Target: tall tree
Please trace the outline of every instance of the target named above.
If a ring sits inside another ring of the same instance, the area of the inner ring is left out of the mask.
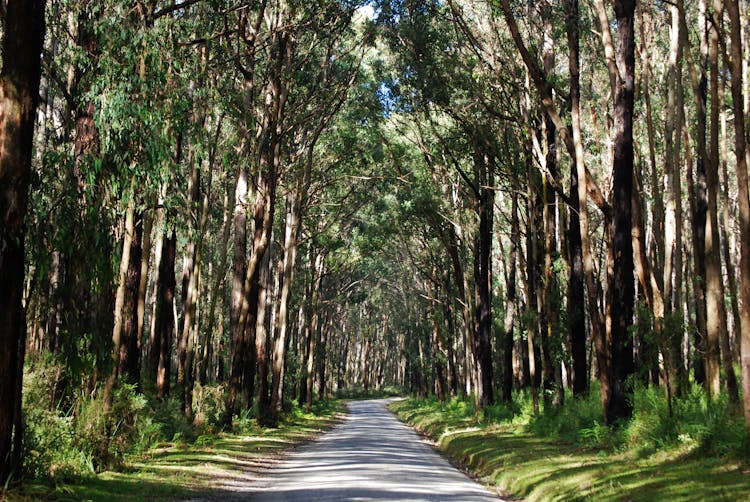
[[[17,469],[21,459],[21,439],[22,435],[21,402],[22,376],[25,350],[26,322],[23,301],[24,273],[24,221],[27,209],[35,115],[39,97],[41,54],[45,30],[45,0],[8,0],[4,17],[3,62],[0,78],[0,283],[4,284],[0,292],[0,400],[3,404],[0,414],[0,480],[4,481]]]
[[[745,122],[746,105],[744,100],[749,96],[743,96],[743,65],[740,9],[737,0],[725,0],[730,21],[730,35],[731,87],[734,115],[736,168],[738,183],[738,200],[740,215],[740,295],[742,302],[740,313],[740,334],[743,407],[747,427],[750,431],[750,196],[748,192],[748,168],[750,152],[747,148]]]

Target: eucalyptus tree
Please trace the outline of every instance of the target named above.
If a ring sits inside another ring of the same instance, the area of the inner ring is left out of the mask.
[[[467,326],[472,325],[470,343],[476,366],[476,397],[483,407],[494,402],[492,355],[491,266],[495,184],[495,173],[498,169],[501,154],[497,139],[500,134],[497,121],[504,116],[488,104],[492,101],[482,80],[471,78],[477,66],[472,46],[461,37],[445,37],[456,32],[449,8],[433,2],[407,2],[396,16],[385,20],[391,33],[392,50],[399,55],[404,91],[403,96],[409,98],[408,107],[424,112],[429,122],[434,116],[453,124],[454,129],[448,131],[449,136],[444,137],[438,132],[437,137],[451,166],[458,171],[464,183],[474,217],[470,238],[472,255],[473,289],[471,320],[465,319]]]
[[[742,307],[740,311],[741,355],[741,364],[743,407],[747,427],[750,431],[750,197],[748,193],[748,167],[750,152],[747,147],[746,117],[748,110],[749,96],[742,94],[747,92],[747,87],[743,87],[743,62],[741,36],[741,24],[739,4],[736,0],[727,0],[726,4],[730,25],[730,65],[731,77],[730,81],[734,115],[736,167],[738,186],[738,200],[740,215],[740,225],[739,238],[741,246],[740,255],[740,296],[742,300]]]
[[[0,130],[3,140],[0,152],[0,280],[4,284],[0,298],[0,395],[4,404],[0,416],[0,478],[4,483],[20,464],[22,438],[21,395],[26,333],[26,324],[24,314],[24,254],[25,220],[28,203],[35,115],[38,102],[40,79],[40,57],[45,31],[45,0],[30,1],[9,1],[6,6],[2,47],[3,61],[0,76]]]
[[[299,45],[313,47],[308,52],[299,55],[296,60],[301,76],[290,97],[290,114],[293,118],[287,127],[290,140],[288,146],[290,152],[288,160],[290,167],[281,177],[286,193],[285,202],[286,210],[283,232],[283,251],[278,261],[277,271],[279,295],[275,308],[274,338],[271,399],[272,414],[279,414],[283,401],[283,380],[286,355],[289,300],[294,274],[298,244],[304,213],[310,206],[310,191],[314,176],[325,176],[331,162],[336,162],[334,155],[326,155],[316,148],[323,134],[327,131],[347,100],[350,89],[360,76],[360,67],[369,30],[365,26],[352,30],[354,9],[337,10],[335,3],[327,9],[317,9],[318,16],[313,18],[314,27],[298,41]]]

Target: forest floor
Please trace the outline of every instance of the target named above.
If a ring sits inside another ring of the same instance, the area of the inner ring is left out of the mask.
[[[108,471],[67,484],[50,485],[41,483],[28,483],[21,488],[0,495],[0,500],[19,501],[55,500],[60,501],[105,500],[109,502],[143,500],[151,501],[202,498],[207,493],[230,493],[254,485],[263,473],[277,463],[285,451],[313,439],[339,422],[343,418],[344,406],[338,402],[315,413],[300,413],[287,417],[275,428],[265,428],[252,424],[240,433],[223,433],[199,436],[193,444],[164,444],[150,450],[144,454],[131,456],[120,471]]]
[[[626,449],[607,450],[577,445],[533,434],[522,424],[508,422],[491,424],[479,423],[472,417],[460,416],[440,409],[439,403],[409,399],[394,403],[390,407],[401,419],[432,439],[451,460],[507,497],[519,497],[525,500],[598,500],[658,501],[669,500],[750,500],[750,468],[747,463],[729,458],[705,457],[689,447],[667,449],[643,456]]]

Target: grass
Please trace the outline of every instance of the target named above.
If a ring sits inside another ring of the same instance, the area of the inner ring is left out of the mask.
[[[225,489],[231,484],[250,483],[258,477],[258,472],[286,449],[311,439],[336,423],[344,409],[340,401],[315,404],[312,413],[305,413],[297,408],[280,422],[278,428],[266,428],[258,426],[255,420],[243,420],[237,427],[238,432],[199,436],[193,444],[177,443],[164,443],[142,454],[128,457],[122,471],[106,471],[97,475],[81,479],[74,483],[56,485],[27,483],[20,488],[0,495],[0,500],[24,502],[42,500],[75,501],[105,501],[109,502],[143,500],[158,501],[204,495],[208,492]]]
[[[561,439],[572,435],[570,430],[545,436],[539,429],[539,420],[524,411],[522,403],[516,403],[515,413],[503,414],[502,419],[492,420],[474,412],[473,406],[464,401],[455,400],[442,404],[434,400],[407,399],[390,405],[391,409],[404,421],[431,437],[451,459],[488,484],[496,486],[501,493],[530,500],[559,501],[566,500],[623,500],[646,501],[679,500],[750,500],[750,471],[745,458],[734,456],[709,456],[697,441],[676,441],[656,450],[644,450],[627,438],[627,430],[612,435],[602,434],[595,440],[584,434],[576,441]],[[596,425],[594,429],[606,429]]]

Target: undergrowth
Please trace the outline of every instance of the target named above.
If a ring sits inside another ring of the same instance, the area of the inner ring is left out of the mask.
[[[120,382],[116,386],[111,410],[107,413],[98,388],[89,393],[63,394],[58,391],[63,387],[69,387],[70,379],[61,365],[48,356],[28,364],[24,380],[24,451],[23,472],[8,481],[16,481],[21,478],[53,485],[82,482],[105,470],[122,470],[128,458],[141,456],[156,447],[206,447],[215,442],[222,430],[225,411],[224,386],[196,386],[193,406],[194,420],[189,420],[182,414],[180,400],[173,396],[160,401],[151,394],[138,392],[136,386]],[[280,420],[288,422],[299,421],[322,415],[333,415],[339,405],[334,402],[315,402],[310,414],[290,402]],[[262,429],[257,422],[255,409],[243,410],[233,422],[233,433],[255,435]]]
[[[539,437],[555,439],[582,446],[611,451],[628,451],[642,457],[664,449],[681,448],[693,453],[708,456],[742,459],[750,457],[750,444],[741,413],[732,405],[724,394],[709,402],[703,389],[694,384],[686,396],[672,400],[671,409],[663,390],[655,387],[638,387],[633,394],[634,413],[630,420],[617,426],[609,426],[604,423],[598,385],[594,385],[588,396],[574,399],[569,395],[562,406],[547,408],[535,414],[529,392],[517,392],[511,403],[497,403],[477,412],[472,398],[456,397],[441,403],[435,397],[410,399],[410,405],[400,411],[406,418],[420,416],[422,421],[419,425],[428,432],[440,434],[447,428],[472,425],[513,424],[521,427]]]
[[[402,396],[405,392],[401,389],[394,386],[388,386],[377,389],[369,389],[365,390],[362,386],[351,386],[336,391],[336,397],[340,399],[362,399],[381,398]]]

